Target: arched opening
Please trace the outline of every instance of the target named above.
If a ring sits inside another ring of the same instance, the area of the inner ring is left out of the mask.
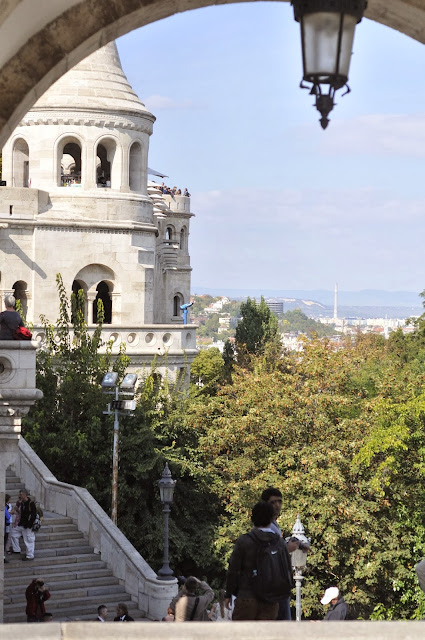
[[[82,164],[82,151],[80,142],[75,138],[67,138],[62,140],[58,148],[58,165],[59,177],[58,182],[59,186],[72,187],[81,186]]]
[[[187,228],[183,227],[180,232],[180,250],[182,251],[186,251],[187,249],[187,234],[186,229]]]
[[[18,187],[29,187],[29,148],[27,143],[23,138],[19,138],[14,142],[13,149],[13,186]]]
[[[173,228],[169,226],[168,226],[165,231],[165,241],[171,243],[173,239]]]
[[[139,142],[135,142],[130,146],[129,161],[129,186],[132,191],[141,191],[143,187],[142,174],[143,170],[142,153],[142,147]]]
[[[183,303],[183,298],[182,294],[178,293],[174,296],[173,301],[173,316],[176,317],[181,316],[181,311],[180,307]]]
[[[84,319],[87,320],[87,299],[86,290],[83,284],[77,280],[74,280],[72,286],[72,292],[75,297],[75,301],[73,304],[73,313],[74,311],[74,303],[75,305],[75,310],[79,310],[82,311]],[[72,312],[71,321],[72,323],[74,320],[74,315]]]
[[[28,310],[28,304],[26,291],[27,289],[27,284],[22,281],[18,281],[13,284],[13,294],[17,302],[19,301],[23,311],[25,318]]]
[[[109,139],[104,139],[97,145],[96,154],[96,182],[99,187],[118,189],[120,185],[117,173],[116,153],[117,149],[115,140]]]
[[[96,288],[97,294],[95,299],[93,303],[93,322],[95,325],[98,321],[98,312],[97,305],[98,299],[102,301],[104,309],[104,324],[108,324],[112,323],[112,302],[110,294],[110,289],[108,285],[105,281],[101,281]]]

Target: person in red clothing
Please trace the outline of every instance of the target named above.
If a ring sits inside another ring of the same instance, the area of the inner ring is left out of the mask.
[[[45,607],[44,602],[50,598],[50,594],[45,585],[44,581],[38,578],[35,578],[26,589],[26,596],[27,604],[26,609],[27,621],[28,623],[35,622],[42,622],[45,611]]]

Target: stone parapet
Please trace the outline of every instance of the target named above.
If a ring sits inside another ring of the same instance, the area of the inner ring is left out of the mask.
[[[11,185],[4,187],[0,187],[0,218],[12,222],[16,216],[23,218],[32,219],[47,206],[49,199],[49,193],[38,189],[33,189],[25,187],[14,187]]]
[[[79,530],[87,536],[89,543],[107,564],[115,576],[119,579],[145,616],[152,620],[160,620],[166,613],[169,603],[177,592],[177,582],[175,578],[169,581],[158,580],[156,574],[140,554],[111,520],[86,489],[58,481],[22,437],[19,444],[19,454],[14,469],[25,485],[44,509],[72,518],[77,525]],[[83,632],[82,638],[86,637]]]
[[[131,357],[141,355],[155,357],[168,355],[173,356],[186,354],[193,356],[197,354],[196,341],[196,325],[189,324],[185,326],[181,321],[175,324],[131,325],[103,325],[101,336],[104,345],[99,351],[104,353],[108,342],[112,341],[112,353],[118,353],[121,345],[125,343],[126,353]],[[33,331],[34,339],[43,345],[45,338],[44,328],[36,324]],[[89,334],[93,335],[96,326],[89,326]],[[73,333],[71,329],[70,334],[72,340]]]
[[[309,622],[234,622],[210,625],[205,622],[190,622],[174,624],[171,629],[168,623],[136,622],[128,624],[103,623],[100,631],[99,622],[73,622],[36,625],[32,624],[30,628],[25,624],[16,625],[8,624],[1,626],[5,638],[12,637],[16,640],[25,640],[29,637],[34,640],[97,640],[100,633],[102,640],[171,640],[217,640],[255,640],[259,637],[263,640],[290,640],[301,637],[305,640],[422,640],[424,622],[418,621],[383,622],[379,621]]]
[[[175,212],[181,214],[190,214],[190,197],[184,196],[175,195],[171,196],[171,195],[164,194],[163,199],[165,203],[171,212]]]

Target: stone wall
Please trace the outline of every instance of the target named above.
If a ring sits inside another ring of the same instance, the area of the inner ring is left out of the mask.
[[[171,629],[167,623],[136,622],[127,624],[104,623],[101,628],[101,640],[171,640],[217,640],[257,640],[293,640],[300,637],[305,640],[422,640],[424,631],[424,621],[406,622],[371,622],[361,621],[339,622],[314,622],[306,621],[301,623],[289,622],[242,622],[220,623],[191,622],[176,624]],[[26,624],[14,625],[8,624],[1,626],[5,638],[11,637],[15,640],[26,640],[30,637],[34,640],[98,640],[100,630],[98,622],[75,622],[73,623],[54,623],[38,625],[32,624],[30,630]]]

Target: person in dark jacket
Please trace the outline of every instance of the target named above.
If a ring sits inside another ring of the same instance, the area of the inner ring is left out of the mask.
[[[32,528],[37,514],[35,502],[30,499],[27,489],[21,489],[19,493],[19,499],[16,506],[17,516],[19,519],[19,523],[12,529],[11,538],[13,553],[20,553],[21,551],[19,542],[21,535],[23,538],[26,549],[26,555],[22,560],[34,560],[35,538],[35,534]]]
[[[346,604],[337,587],[329,587],[325,592],[321,602],[324,605],[331,605],[326,614],[324,620],[345,620],[347,613],[347,608]]]
[[[0,313],[0,340],[14,340],[14,331],[20,326],[25,326],[20,315],[15,309],[16,301],[14,296],[8,293],[4,298],[4,302],[6,310]]]
[[[128,609],[125,603],[119,603],[117,606],[117,615],[118,616],[114,617],[114,621],[124,621],[122,622],[130,621],[134,621],[134,620],[128,613]]]
[[[27,621],[28,623],[35,622],[42,622],[46,612],[44,602],[50,598],[50,594],[45,585],[43,579],[35,578],[26,589],[26,598],[27,602],[26,609]]]
[[[232,620],[275,620],[278,612],[278,602],[263,601],[256,593],[254,581],[257,574],[257,555],[259,543],[272,543],[280,546],[286,566],[282,573],[284,579],[288,586],[286,593],[282,593],[278,597],[287,597],[293,585],[291,562],[285,541],[276,533],[272,530],[271,525],[274,515],[273,507],[269,502],[259,501],[252,510],[252,520],[254,527],[250,533],[241,535],[237,540],[230,558],[227,576],[225,599],[225,606],[229,609],[232,596],[237,596],[232,616]]]

